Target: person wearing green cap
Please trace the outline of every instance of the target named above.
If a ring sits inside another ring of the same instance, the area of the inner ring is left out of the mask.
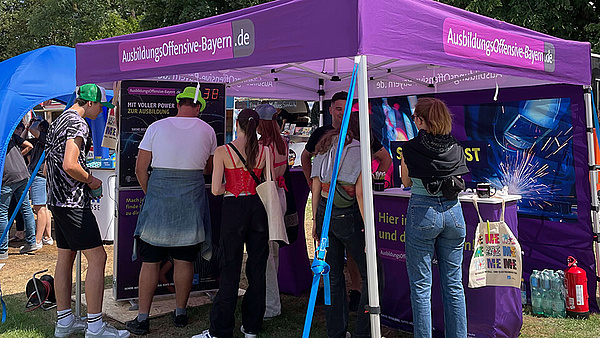
[[[161,262],[168,257],[173,258],[174,268],[173,278],[176,292],[176,308],[172,314],[173,325],[184,328],[188,322],[186,307],[192,285],[193,265],[200,250],[203,258],[209,260],[212,252],[211,239],[211,226],[204,179],[204,174],[212,173],[212,158],[217,146],[216,136],[212,127],[198,117],[207,105],[195,87],[188,87],[176,96],[178,115],[156,121],[148,127],[140,144],[136,165],[136,177],[146,195],[138,218],[134,236],[134,257],[139,253],[142,257],[142,265],[139,275],[139,298],[138,317],[126,323],[126,328],[132,333],[140,335],[149,332],[149,322],[148,318],[154,293],[158,283]],[[148,166],[152,166],[152,174],[148,174]]]
[[[115,107],[107,101],[104,89],[96,84],[86,84],[79,87],[74,104],[60,115],[51,125],[46,136],[47,203],[52,213],[54,221],[58,254],[55,272],[55,290],[57,302],[57,321],[55,332],[55,337],[65,337],[73,333],[85,331],[85,337],[115,337],[124,338],[129,336],[129,332],[115,328],[102,321],[102,303],[104,291],[104,275],[106,256],[96,219],[91,210],[92,190],[100,188],[103,182],[93,176],[86,164],[86,156],[92,144],[89,127],[84,118],[96,119],[104,107]],[[86,277],[87,324],[74,316],[71,311],[72,271],[75,255],[80,249],[88,261],[88,269]]]

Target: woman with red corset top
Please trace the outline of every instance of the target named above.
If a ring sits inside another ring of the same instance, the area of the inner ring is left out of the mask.
[[[237,138],[229,144],[218,147],[215,152],[211,191],[215,195],[224,194],[222,209],[219,249],[220,270],[219,289],[210,312],[210,328],[197,337],[209,337],[232,338],[235,324],[234,312],[236,307],[244,247],[245,243],[247,253],[246,272],[248,287],[242,301],[242,331],[246,337],[256,337],[261,328],[265,310],[266,282],[265,278],[267,259],[269,253],[268,240],[268,223],[266,211],[256,192],[257,183],[255,179],[260,177],[265,166],[265,154],[270,149],[259,145],[256,131],[260,118],[256,111],[245,108],[239,115],[237,121]]]

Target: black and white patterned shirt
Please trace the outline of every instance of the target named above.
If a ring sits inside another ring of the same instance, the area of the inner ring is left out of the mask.
[[[67,110],[60,115],[50,126],[46,139],[47,190],[48,194],[48,204],[52,206],[75,208],[90,208],[91,198],[90,188],[83,182],[78,181],[67,174],[63,168],[63,162],[67,140],[79,137],[83,138],[83,144],[78,157],[78,162],[85,171],[90,172],[86,165],[86,154],[85,150],[90,148],[91,142],[89,127],[86,121],[74,110]]]

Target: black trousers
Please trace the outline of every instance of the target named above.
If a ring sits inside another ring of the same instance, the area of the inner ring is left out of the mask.
[[[246,263],[246,274],[248,282],[248,287],[242,301],[242,324],[246,333],[258,333],[261,329],[265,308],[266,286],[266,268],[269,251],[268,244],[268,225],[267,216],[263,204],[257,195],[240,197],[227,197],[223,199],[219,255],[220,273],[219,288],[210,313],[210,333],[214,336],[221,338],[232,338],[235,325],[234,313],[236,308],[244,248],[245,243],[248,257]]]

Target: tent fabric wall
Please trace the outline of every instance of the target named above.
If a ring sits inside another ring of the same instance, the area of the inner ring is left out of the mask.
[[[26,113],[40,103],[58,97],[69,97],[75,89],[75,49],[61,46],[48,46],[19,55],[0,63],[0,140],[0,172],[3,172],[4,160],[10,137],[17,125]]]

